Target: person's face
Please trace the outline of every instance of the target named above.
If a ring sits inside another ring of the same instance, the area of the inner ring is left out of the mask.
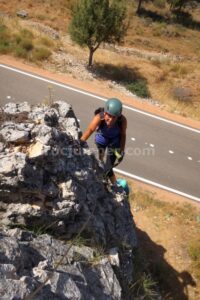
[[[117,116],[113,116],[109,114],[106,112],[104,114],[104,119],[108,127],[112,127],[116,121],[117,120]]]

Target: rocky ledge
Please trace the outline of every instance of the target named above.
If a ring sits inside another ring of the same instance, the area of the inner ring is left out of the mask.
[[[132,251],[137,245],[134,224],[127,197],[120,188],[114,192],[104,185],[102,172],[94,155],[87,146],[81,147],[79,140],[81,132],[75,115],[70,105],[63,101],[56,101],[51,106],[43,105],[32,106],[27,103],[9,103],[4,106],[0,114],[0,233],[1,244],[0,249],[0,299],[82,299],[131,299],[127,289],[133,279],[134,263]]]

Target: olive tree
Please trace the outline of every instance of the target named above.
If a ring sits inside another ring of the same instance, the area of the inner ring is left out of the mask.
[[[189,0],[168,0],[168,1],[170,5],[170,9],[172,10],[176,10],[180,12],[185,5],[191,1]]]
[[[72,19],[69,28],[70,35],[72,40],[78,44],[83,47],[88,47],[89,51],[89,55],[88,66],[92,66],[93,60],[93,56],[94,52],[98,49],[102,42],[113,43],[122,41],[127,28],[126,21],[126,10],[125,6],[121,0],[79,0],[73,11]]]

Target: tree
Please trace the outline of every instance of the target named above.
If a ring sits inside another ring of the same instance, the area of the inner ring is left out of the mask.
[[[139,0],[138,2],[138,6],[136,12],[138,15],[140,13],[141,9],[141,7],[143,0]]]
[[[79,0],[79,1],[73,12],[72,19],[69,28],[70,35],[72,40],[81,46],[89,48],[89,57],[88,66],[92,66],[93,60],[93,56],[94,52],[98,49],[102,42],[113,43],[122,41],[127,28],[126,21],[125,22],[126,14],[126,10],[125,6],[121,0]]]
[[[185,5],[191,1],[189,0],[168,0],[168,1],[170,4],[170,9],[173,10],[177,10],[179,13]]]

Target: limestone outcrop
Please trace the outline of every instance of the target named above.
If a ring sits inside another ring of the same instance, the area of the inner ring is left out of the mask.
[[[137,243],[134,224],[126,194],[120,188],[114,191],[105,187],[102,180],[103,174],[94,155],[87,146],[81,147],[79,140],[81,134],[78,122],[71,106],[63,101],[56,101],[51,106],[43,105],[32,106],[27,103],[9,103],[3,107],[0,116],[0,235],[1,242],[0,257],[0,299],[52,299],[128,299],[127,288],[131,281],[134,268],[132,252]]]

